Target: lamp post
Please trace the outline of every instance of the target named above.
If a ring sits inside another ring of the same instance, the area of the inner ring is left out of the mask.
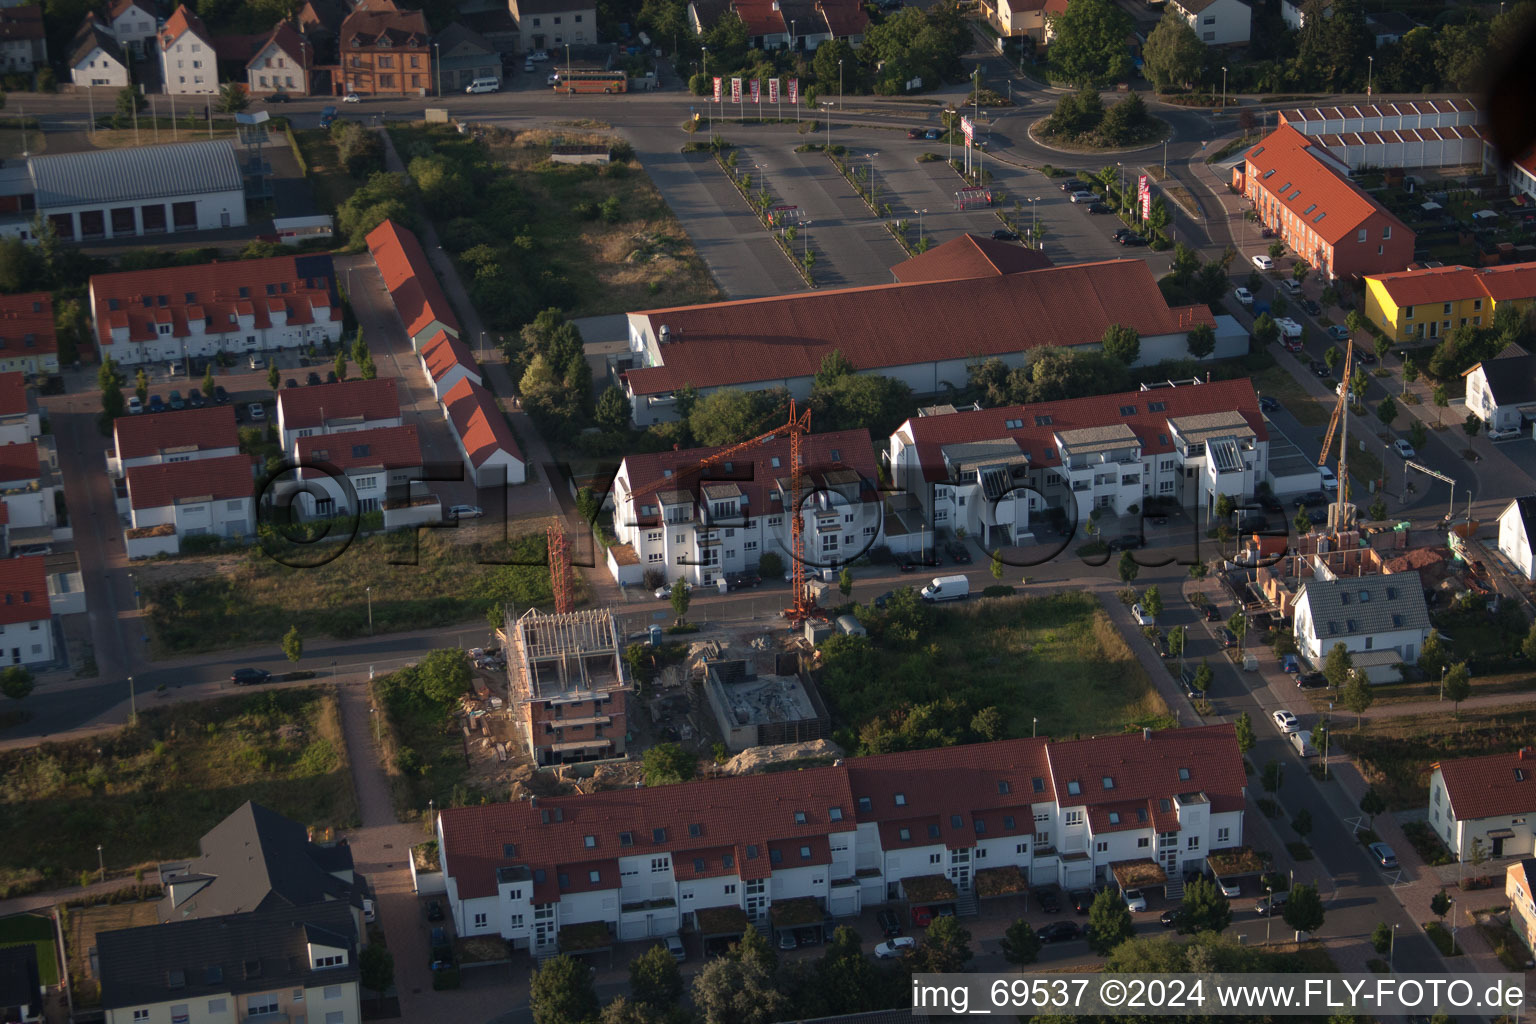
[[[1393,969],[1393,965],[1395,960],[1395,938],[1399,925],[1395,922],[1392,927],[1391,937],[1389,941],[1389,972]]]
[[[136,723],[136,694],[133,675],[128,677],[128,682],[130,694],[130,724]]]
[[[1439,696],[1439,701],[1443,702],[1444,694],[1444,682],[1447,671],[1447,667],[1443,667],[1440,683]]]
[[[790,19],[790,25],[791,31],[790,35],[789,48],[792,53],[797,49],[797,42],[795,30],[796,23],[796,19]]]
[[[1167,177],[1167,145],[1168,141],[1165,137],[1163,141],[1163,176]]]
[[[1124,204],[1125,183],[1123,162],[1117,161],[1117,166],[1120,170],[1120,187],[1119,192],[1121,207],[1123,210]]]
[[[843,106],[843,61],[840,57],[838,61],[839,75],[839,88],[838,101],[837,106],[840,111]]]
[[[927,211],[926,209],[918,209],[913,212],[919,216],[920,236],[919,244],[921,245],[924,237],[923,228],[923,215],[925,215]]]
[[[1374,58],[1373,56],[1368,56],[1368,78],[1367,95],[1369,98],[1372,94],[1372,85]],[[1501,14],[1503,5],[1501,2]]]
[[[869,181],[868,186],[869,196],[869,200],[872,206],[876,206],[875,176],[874,165],[874,158],[878,156],[878,152],[870,152],[866,154],[869,161]]]
[[[1222,70],[1223,75],[1222,96],[1222,109],[1224,113],[1226,101],[1227,67],[1223,65]]]
[[[822,106],[826,113],[827,117],[827,135],[826,148],[830,156],[832,146],[830,122],[830,115],[833,105],[830,101],[823,101]]]
[[[436,95],[440,98],[442,94],[441,91],[441,63],[440,44],[434,41],[433,46],[435,53],[435,87]]]
[[[1036,208],[1035,204],[1040,201],[1040,197],[1030,197],[1026,199],[1029,202],[1031,211],[1031,222],[1030,237],[1031,245],[1034,246],[1036,242]]]
[[[1273,889],[1270,885],[1265,885],[1266,897],[1266,937],[1265,942],[1266,946],[1270,944],[1271,926],[1275,909],[1272,901]]]
[[[98,853],[99,871],[99,879],[104,882],[104,869],[103,848],[101,844],[98,844],[96,848]]]
[[[714,99],[713,87],[707,72],[707,46],[701,46],[701,73],[705,80],[705,85],[708,90],[709,106],[709,131],[711,145],[714,138],[713,134],[712,119]]]
[[[1034,717],[1032,720],[1032,738],[1036,738],[1037,734],[1038,718]]]
[[[373,624],[371,606],[371,586],[366,586],[365,590],[367,594],[369,631],[371,637],[373,634]]]

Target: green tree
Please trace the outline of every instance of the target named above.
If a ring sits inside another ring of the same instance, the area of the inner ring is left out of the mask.
[[[296,625],[292,625],[282,639],[281,644],[283,652],[290,662],[296,664],[301,660],[303,653],[303,639]]]
[[[34,687],[34,679],[32,673],[24,666],[12,665],[0,672],[0,693],[13,700],[22,700],[30,694]]]
[[[1134,581],[1139,573],[1139,566],[1130,550],[1123,552],[1118,564],[1118,572],[1122,583],[1129,584]]]
[[[1449,405],[1449,395],[1446,387],[1443,383],[1439,383],[1434,386],[1432,393],[1432,403],[1437,409],[1437,425],[1442,422],[1443,410]]]
[[[1089,913],[1089,925],[1092,931],[1088,946],[1097,954],[1105,956],[1122,942],[1134,936],[1134,922],[1126,904],[1119,894],[1109,889],[1103,889],[1098,892],[1091,905]]]
[[[671,1024],[672,1014],[661,1008],[654,1007],[624,996],[618,996],[602,1007],[597,1024]]]
[[[1049,15],[1056,36],[1051,45],[1051,60],[1064,79],[1080,86],[1095,86],[1128,78],[1133,68],[1125,42],[1134,27],[1129,16],[1107,0],[1075,0],[1061,15]]]
[[[1470,696],[1472,687],[1470,674],[1466,662],[1459,662],[1450,666],[1445,674],[1443,683],[1445,695],[1453,701],[1453,713],[1459,718],[1459,703]]]
[[[691,593],[689,586],[683,578],[679,577],[673,584],[670,591],[669,601],[673,610],[679,621],[683,620],[687,614],[691,600]]]
[[[130,118],[137,111],[143,110],[147,105],[147,99],[142,95],[137,87],[131,86],[126,86],[118,91],[116,102],[116,109],[118,114],[125,118]]]
[[[1404,356],[1402,373],[1403,379],[1405,385],[1416,382],[1420,374],[1416,363],[1411,356]]]
[[[1311,517],[1306,508],[1303,508],[1298,511],[1293,519],[1293,525],[1298,535],[1304,536],[1311,531],[1313,524]]]
[[[394,966],[393,955],[381,942],[370,942],[361,949],[358,959],[359,973],[359,982],[362,988],[373,991],[375,995],[376,1006],[381,1005],[385,993],[394,983]]]
[[[765,579],[778,579],[783,577],[785,570],[783,558],[777,552],[767,551],[760,556],[757,570],[758,574]]]
[[[269,389],[275,392],[277,391],[281,380],[280,371],[275,361],[269,367],[266,377]]]
[[[1192,677],[1191,686],[1202,695],[1206,694],[1214,680],[1214,673],[1207,660],[1202,660]]]
[[[148,378],[145,369],[141,367],[136,371],[135,386],[135,393],[142,404],[148,400],[149,387]]]
[[[1379,420],[1385,425],[1389,427],[1399,414],[1399,410],[1397,404],[1391,396],[1387,395],[1377,404],[1376,413]]]
[[[1446,915],[1450,910],[1453,904],[1451,899],[1445,889],[1441,888],[1432,898],[1429,905],[1432,913],[1443,922]]]
[[[1229,520],[1237,509],[1236,502],[1229,494],[1218,494],[1213,510],[1217,519],[1221,521]]]
[[[1363,795],[1359,804],[1361,811],[1368,817],[1368,824],[1373,823],[1374,816],[1387,810],[1384,798],[1372,786]]]
[[[1140,603],[1144,612],[1154,618],[1162,614],[1164,608],[1159,589],[1155,584],[1150,586],[1143,592]]]
[[[778,962],[777,955],[767,937],[749,924],[740,941],[731,947],[730,954],[733,959],[756,965],[771,975],[777,970]]]
[[[1292,828],[1298,835],[1304,839],[1309,835],[1313,828],[1312,817],[1308,809],[1302,808],[1296,813],[1291,822]]]
[[[1099,127],[1100,138],[1112,144],[1126,143],[1140,138],[1150,122],[1146,106],[1139,93],[1131,92],[1126,97],[1107,109]],[[1130,205],[1131,201],[1121,197],[1121,206]]]
[[[1393,944],[1392,927],[1384,921],[1377,924],[1371,935],[1371,943],[1374,950],[1381,956],[1387,956]]]
[[[667,785],[687,781],[695,777],[697,768],[696,758],[676,743],[659,743],[646,750],[641,761],[647,786]]]
[[[997,548],[992,552],[989,567],[991,574],[995,580],[1002,581],[1004,574],[1003,562],[1001,556],[1001,549]]]
[[[236,82],[231,81],[224,84],[220,89],[219,110],[225,113],[239,113],[246,109],[249,101],[245,93]]]
[[[1242,711],[1235,722],[1236,737],[1240,751],[1244,755],[1251,751],[1256,743],[1256,737],[1250,715],[1247,711]]]
[[[1388,514],[1388,508],[1382,496],[1379,493],[1368,508],[1367,513],[1370,519],[1378,522],[1384,520]]]
[[[470,690],[473,677],[467,660],[460,650],[443,648],[431,651],[422,657],[416,667],[416,676],[420,683],[422,693],[435,704],[442,706],[450,705]]]
[[[615,385],[609,385],[599,396],[595,405],[594,419],[601,429],[608,432],[619,433],[627,432],[630,428],[632,411],[630,402],[623,390]]]
[[[1177,920],[1177,930],[1182,934],[1193,934],[1201,932],[1222,932],[1231,924],[1231,909],[1229,900],[1223,895],[1214,881],[1203,877],[1187,884]]]
[[[1528,661],[1536,661],[1536,623],[1533,623],[1521,644],[1521,653]],[[1430,639],[1437,639],[1435,633],[1431,630]],[[1426,647],[1429,645],[1426,640]]]
[[[1160,92],[1174,86],[1185,87],[1197,79],[1204,66],[1207,55],[1207,48],[1186,20],[1170,8],[1148,35],[1143,54],[1145,73]]]
[[[1139,335],[1135,329],[1118,324],[1111,324],[1106,330],[1102,339],[1102,349],[1105,354],[1125,365],[1135,363],[1139,357]],[[1097,0],[1086,0],[1086,2],[1097,2]]]
[[[1028,922],[1021,918],[1014,921],[1006,930],[1001,942],[1004,959],[1015,966],[1026,966],[1036,962],[1043,943]]]
[[[1186,631],[1181,628],[1175,628],[1168,632],[1166,639],[1169,656],[1175,658],[1182,658],[1186,643]]]
[[[1272,793],[1277,792],[1280,787],[1283,776],[1283,764],[1277,760],[1272,759],[1265,763],[1261,775],[1261,784],[1264,791]]]
[[[529,1008],[535,1024],[590,1024],[599,1016],[600,1004],[593,982],[593,973],[585,962],[563,954],[546,961],[531,973],[529,996]]]
[[[1468,437],[1475,437],[1478,433],[1482,425],[1481,419],[1476,414],[1468,414],[1463,424],[1464,431]]]
[[[1348,683],[1340,690],[1339,697],[1344,707],[1357,714],[1357,730],[1365,713],[1374,702],[1374,693],[1363,670],[1351,670]]]
[[[1330,346],[1324,353],[1324,361],[1331,374],[1336,371],[1343,358],[1343,354],[1340,351],[1337,346]]]
[[[1198,324],[1189,331],[1186,336],[1188,354],[1194,359],[1203,359],[1211,355],[1214,351],[1216,341],[1213,327],[1206,324]]]
[[[699,399],[688,417],[691,432],[697,444],[704,446],[719,446],[747,440],[776,427],[783,422],[787,414],[787,393],[782,390],[752,391],[730,388],[723,388]]]
[[[339,381],[343,381],[347,379],[348,367],[348,357],[345,349],[343,348],[336,353],[334,364],[334,370]]]
[[[963,971],[974,956],[970,947],[971,933],[960,925],[958,916],[937,916],[928,927],[923,944],[914,952],[913,965],[918,969],[934,973],[958,973]]]
[[[1329,651],[1325,658],[1323,671],[1330,686],[1337,690],[1341,689],[1347,683],[1353,667],[1352,656],[1343,642],[1337,642]]]
[[[838,584],[840,592],[845,599],[850,595],[854,585],[852,574],[850,569],[845,566],[840,572]]]
[[[1314,933],[1322,927],[1325,915],[1324,908],[1315,885],[1300,884],[1293,887],[1281,915],[1289,927],[1299,932]]]
[[[1436,630],[1431,629],[1420,651],[1417,666],[1427,679],[1437,680],[1450,663]]]
[[[664,945],[656,944],[629,964],[630,997],[641,1003],[663,1009],[675,1006],[684,994],[684,984],[678,964]]]
[[[1373,347],[1378,360],[1384,362],[1390,352],[1392,344],[1391,338],[1384,334],[1375,337]]]
[[[1252,330],[1252,336],[1256,343],[1262,346],[1267,346],[1275,343],[1279,337],[1279,326],[1269,312],[1260,314],[1255,320]]]
[[[1241,656],[1248,625],[1248,620],[1245,613],[1240,611],[1233,614],[1227,621],[1226,627],[1236,636],[1239,656]]]
[[[788,997],[775,985],[772,973],[756,962],[723,957],[709,961],[695,977],[691,989],[694,1006],[704,1024],[769,1024],[784,1019],[788,1006]]]

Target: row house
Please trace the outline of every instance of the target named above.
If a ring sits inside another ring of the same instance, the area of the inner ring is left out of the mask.
[[[113,445],[106,453],[107,470],[113,478],[122,478],[132,467],[175,462],[215,459],[237,455],[240,443],[233,407],[228,405],[216,405],[200,409],[168,410],[162,413],[120,416],[113,423]]]
[[[108,10],[108,25],[112,36],[125,53],[131,54],[134,59],[143,59],[154,48],[158,33],[156,6],[149,0],[113,0]]]
[[[421,367],[435,398],[440,402],[463,380],[468,380],[478,386],[484,383],[479,365],[468,345],[446,331],[439,331],[430,341],[423,345],[419,353]]]
[[[1441,128],[1462,126],[1475,128],[1483,121],[1477,102],[1469,97],[1450,97],[1440,99],[1326,107],[1281,109],[1278,113],[1278,123],[1310,136]],[[1282,4],[1282,13],[1287,5]]]
[[[298,457],[297,445],[300,439],[314,436],[401,426],[403,421],[394,377],[379,377],[371,380],[355,379],[295,388],[286,388],[278,392],[275,415],[279,438],[284,453],[293,459]]]
[[[15,371],[31,375],[58,374],[59,366],[52,296],[47,291],[0,296],[0,374]]]
[[[0,72],[8,74],[29,74],[48,65],[43,10],[41,4],[24,4],[0,6]]]
[[[443,331],[456,339],[461,335],[461,328],[422,246],[412,231],[387,219],[367,235],[366,242],[414,351],[418,351]]]
[[[71,43],[67,61],[73,84],[82,87],[101,87],[119,89],[129,86],[131,80],[130,63],[108,27],[101,23],[93,12],[88,12],[83,23]]]
[[[1031,519],[1050,510],[1060,510],[1069,523],[1082,523],[1096,510],[1122,515],[1156,497],[1209,514],[1221,494],[1243,504],[1267,476],[1269,438],[1250,380],[1242,379],[1208,383],[1196,381],[1123,393],[1028,405],[958,411],[943,405],[905,422],[891,437],[883,455],[896,488],[918,503],[924,520],[936,531],[964,531],[986,548],[1031,542]]]
[[[1508,857],[1528,858],[1536,854],[1536,749],[1525,746],[1515,751],[1438,762],[1433,765],[1429,783],[1429,824],[1445,843],[1448,850],[1461,861]]]
[[[328,433],[298,438],[296,445],[300,487],[300,513],[306,518],[320,518],[382,511],[387,499],[411,494],[411,481],[421,479],[423,459],[416,426],[398,425],[341,433]]]
[[[255,463],[248,455],[236,454],[216,458],[134,466],[125,471],[125,504],[128,521],[124,546],[130,558],[179,553],[181,540],[188,536],[249,537],[255,533]]]
[[[44,555],[29,555],[0,559],[0,664],[37,666],[50,664],[56,660],[51,608]]]
[[[161,67],[162,90],[169,95],[213,95],[219,90],[216,53],[213,38],[200,18],[184,4],[180,4],[157,32]]]
[[[0,445],[22,444],[36,441],[41,433],[40,415],[33,393],[27,390],[25,375],[21,372],[0,372]]]
[[[505,414],[492,393],[471,377],[465,376],[441,397],[440,402],[457,449],[464,464],[466,476],[478,488],[497,488],[524,483],[527,478],[527,463]]]
[[[693,0],[688,7],[688,17],[696,33],[703,34],[716,25],[727,12],[734,13],[745,25],[750,46],[759,49],[791,49],[797,51],[813,51],[822,43],[838,38],[856,45],[864,38],[870,24],[867,12],[853,0]]]
[[[1536,300],[1536,262],[1477,268],[1462,266],[1427,267],[1366,276],[1365,315],[1393,341],[1406,343],[1414,339],[1434,339],[1450,333],[1457,327],[1491,325],[1498,309],[1507,305],[1525,315]]]
[[[714,586],[729,573],[755,570],[764,552],[774,552],[786,561],[800,555],[791,548],[792,515],[801,515],[804,558],[812,569],[833,568],[858,558],[882,540],[878,475],[868,434],[863,429],[808,435],[802,438],[802,505],[792,510],[792,469],[789,437],[777,437],[723,460],[716,457],[725,449],[707,448],[626,456],[613,481],[615,537],[634,554],[610,565],[624,584],[639,583],[647,569],[697,586]]]
[[[1153,877],[1203,869],[1210,853],[1242,846],[1245,776],[1233,726],[1218,725],[1061,742],[1021,739],[858,758],[792,773],[725,777],[682,784],[444,810],[437,819],[439,855],[457,935],[496,935],[539,957],[559,951],[561,929],[602,921],[618,942],[658,937],[691,926],[709,937],[740,933],[749,922],[766,928],[780,904],[808,902],[834,916],[856,915],[866,907],[906,899],[943,905],[975,890],[981,872],[1011,881],[1013,892],[1029,885],[1079,886],[1112,881],[1118,868],[1132,866]]]
[[[293,96],[308,96],[310,92],[308,71],[312,62],[309,44],[292,26],[285,22],[276,26],[266,38],[257,45],[256,51],[245,65],[247,91],[251,96],[260,96],[281,93]]]
[[[252,353],[326,345],[340,339],[342,313],[329,254],[279,257],[96,275],[89,280],[89,304],[100,351],[125,366],[189,357],[202,358],[224,353],[241,359]]]
[[[347,94],[362,96],[413,97],[426,95],[432,84],[430,37],[424,13],[419,10],[400,10],[389,4],[371,8],[360,6],[347,15],[341,25],[338,48],[341,67],[335,83],[344,87]]]
[[[1253,203],[1262,224],[1272,230],[1300,258],[1308,261],[1325,280],[1347,279],[1367,274],[1396,272],[1405,269],[1413,258],[1415,235],[1404,223],[1347,177],[1348,167],[1323,149],[1315,138],[1303,135],[1288,125],[1281,125],[1248,151],[1232,172],[1232,185]]]

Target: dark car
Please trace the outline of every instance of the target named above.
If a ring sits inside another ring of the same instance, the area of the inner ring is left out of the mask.
[[[1354,354],[1355,360],[1364,365],[1374,365],[1378,362],[1377,358],[1373,353],[1357,349]]]
[[[1208,603],[1204,607],[1203,618],[1209,622],[1216,622],[1221,621],[1221,617],[1219,609],[1213,604]]]
[[[957,564],[970,564],[972,560],[968,551],[962,543],[956,542],[945,544],[945,553],[951,561]]]
[[[236,405],[234,408],[235,423],[242,424],[246,421],[246,413],[244,407],[240,405]]]
[[[167,403],[172,410],[181,410],[185,408],[186,404],[179,390],[172,390],[169,394]]]
[[[907,556],[898,563],[899,570],[903,572],[910,572],[920,567],[934,568],[943,565],[942,560],[936,552],[930,552],[920,556]]]
[[[1231,630],[1224,626],[1222,626],[1215,631],[1216,635],[1224,649],[1237,645],[1237,637]]]
[[[1127,534],[1110,540],[1107,546],[1110,551],[1126,551],[1139,549],[1145,546],[1145,541],[1143,537],[1133,534]]]
[[[1016,232],[1006,229],[994,229],[991,236],[994,240],[1011,241],[1018,241],[1020,237]]]
[[[1117,241],[1126,236],[1134,233],[1131,229],[1123,227],[1113,233],[1112,238]]]
[[[308,374],[306,383],[311,386],[320,385],[322,382],[321,378],[317,372],[312,371]]]
[[[761,577],[751,573],[730,573],[726,578],[728,590],[751,589],[762,583]]]
[[[337,112],[335,106],[327,106],[322,109],[319,125],[320,129],[329,129],[336,118]]]
[[[1314,375],[1320,378],[1330,378],[1331,372],[1326,363],[1319,360],[1312,360],[1310,363],[1310,368]]]
[[[1090,183],[1076,179],[1069,179],[1060,185],[1061,191],[1069,193],[1080,191],[1088,191],[1092,189]]]
[[[1326,505],[1328,500],[1325,494],[1320,491],[1311,491],[1303,494],[1295,500],[1295,506],[1299,508],[1306,507],[1318,507]]]
[[[1073,940],[1079,937],[1080,929],[1076,922],[1069,920],[1060,920],[1042,926],[1036,933],[1040,941],[1047,944]]]
[[[285,382],[285,388],[296,388],[299,386],[297,380],[294,378],[288,378]]]
[[[1312,316],[1321,316],[1322,310],[1319,304],[1313,300],[1309,299],[1304,299],[1299,302],[1300,307],[1308,314]]]
[[[150,396],[147,407],[148,412],[153,413],[163,412],[166,407],[160,395],[156,394]]]
[[[254,685],[266,682],[270,679],[271,673],[265,670],[253,668],[242,668],[234,671],[231,676],[231,683],[235,685]]]
[[[1047,889],[1036,892],[1037,901],[1042,912],[1049,914],[1059,913],[1061,909],[1060,903],[1054,891]]]
[[[289,96],[281,92],[275,92],[264,98],[267,103],[285,103],[289,102]]]
[[[441,903],[435,899],[428,902],[426,909],[426,915],[429,922],[438,922],[444,920],[444,912]]]
[[[1280,513],[1284,511],[1282,503],[1271,493],[1267,491],[1260,494],[1257,499],[1262,508],[1267,512],[1276,513]]]
[[[440,927],[433,927],[430,933],[430,945],[435,948],[445,947],[449,945],[447,934],[444,928]]]
[[[872,605],[877,609],[884,609],[890,600],[894,595],[894,591],[886,591],[873,599]]]
[[[221,385],[216,385],[213,391],[212,399],[215,405],[219,405],[228,404],[231,400],[229,395],[225,388]]]
[[[1108,214],[1112,212],[1109,206],[1103,203],[1092,203],[1088,209],[1088,213],[1097,215]]]
[[[1070,899],[1076,913],[1080,915],[1088,914],[1096,894],[1092,889],[1079,889],[1071,892]]]
[[[1247,513],[1239,517],[1238,528],[1239,533],[1252,533],[1267,530],[1269,526],[1267,518],[1261,514]]]
[[[186,401],[189,408],[198,409],[205,407],[206,402],[200,389],[194,388],[188,392]]]
[[[1179,921],[1182,912],[1180,908],[1176,907],[1164,911],[1159,917],[1159,921],[1162,926],[1166,928],[1176,927]]]
[[[1321,688],[1328,686],[1328,681],[1325,675],[1320,672],[1306,673],[1297,677],[1297,686],[1304,689]]]
[[[877,921],[880,926],[885,937],[890,938],[901,935],[902,927],[899,917],[891,909],[881,909],[877,914]]]
[[[1148,243],[1146,239],[1139,235],[1133,234],[1129,234],[1120,238],[1119,242],[1122,246],[1131,247],[1135,247],[1146,246]]]
[[[1334,325],[1327,328],[1327,333],[1330,338],[1340,341],[1346,341],[1351,337],[1351,333],[1347,326],[1339,325]]]
[[[1274,412],[1279,410],[1280,404],[1278,400],[1271,396],[1261,396],[1259,399],[1259,406],[1263,412]]]
[[[908,129],[907,136],[910,139],[923,139],[925,136],[925,130],[921,128]]]

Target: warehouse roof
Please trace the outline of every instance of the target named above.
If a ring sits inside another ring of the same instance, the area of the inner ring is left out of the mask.
[[[31,157],[28,165],[39,209],[78,205],[134,201],[183,195],[242,191],[243,182],[232,145],[227,139]]]

